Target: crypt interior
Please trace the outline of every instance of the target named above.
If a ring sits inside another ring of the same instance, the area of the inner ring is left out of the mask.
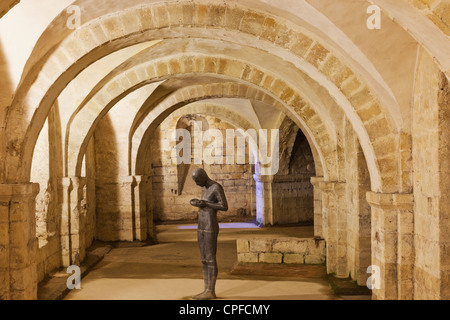
[[[450,300],[450,0],[173,0],[0,0],[0,300],[37,300],[41,284],[71,266],[86,263],[94,247],[104,243],[114,247],[90,278],[92,285],[106,273],[116,280],[125,277],[149,286],[164,278],[164,266],[193,268],[198,261],[194,229],[198,212],[188,202],[201,193],[191,178],[192,171],[199,166],[224,187],[230,209],[217,215],[224,226],[222,251],[219,245],[219,283],[236,261],[243,266],[322,267],[324,273],[338,279],[349,278],[360,286],[366,286],[371,265],[379,271],[379,285],[373,288],[370,298],[380,300]],[[177,129],[193,133],[191,159],[197,146],[206,146],[195,130],[201,123],[201,132],[225,133],[233,131],[278,132],[279,145],[271,160],[278,163],[277,170],[268,171],[257,150],[258,140],[244,137],[244,146],[222,145],[223,154],[215,157],[216,163],[174,163]],[[288,282],[264,283],[281,297],[283,291],[296,294],[295,278]],[[370,21],[378,11],[368,12],[368,8],[379,8],[379,28],[370,28]],[[142,261],[159,269],[157,273],[146,276]],[[102,298],[100,281],[96,284],[92,298]],[[184,292],[175,276],[166,282]],[[113,264],[122,263],[122,273],[111,271]],[[246,285],[263,285],[256,276]],[[244,154],[240,162],[227,162],[238,154]],[[184,275],[186,286],[195,285],[190,276]],[[174,259],[184,252],[192,257]],[[237,275],[223,286],[239,280]]]

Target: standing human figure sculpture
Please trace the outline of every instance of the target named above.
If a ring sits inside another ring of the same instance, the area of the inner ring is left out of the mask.
[[[190,200],[191,205],[199,208],[198,229],[198,242],[200,250],[203,267],[203,272],[205,291],[193,297],[195,300],[207,300],[216,298],[215,291],[215,287],[218,271],[216,258],[217,246],[217,239],[219,232],[219,226],[217,218],[217,211],[228,211],[228,206],[225,194],[222,186],[209,178],[205,170],[199,168],[194,170],[192,177],[196,184],[202,188],[202,195],[201,200],[197,199]]]

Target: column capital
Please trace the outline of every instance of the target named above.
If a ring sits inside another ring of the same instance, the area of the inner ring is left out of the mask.
[[[326,191],[335,191],[337,192],[345,190],[346,182],[332,181],[321,181],[318,186],[321,190]]]
[[[148,180],[152,178],[152,176],[148,175],[135,175],[137,176],[133,176],[135,183],[140,184],[138,183],[145,182],[150,181]]]
[[[134,184],[147,181],[153,177],[150,175],[119,175],[121,176],[113,177],[103,177],[97,176],[96,179],[99,183],[110,184],[110,183],[114,184],[119,183],[123,183]]]
[[[74,177],[70,177],[70,178],[72,182],[72,184],[77,185],[82,185],[86,184],[87,180],[87,178],[86,177],[82,177],[72,176]]]
[[[116,182],[121,183],[125,183],[132,184],[132,185],[136,184],[137,179],[136,176],[121,176],[116,179]]]
[[[40,190],[39,184],[35,183],[29,183],[27,184],[0,184],[0,201],[9,201],[15,199],[21,200],[32,199],[36,197]]]
[[[406,208],[404,209],[412,208],[414,204],[414,194],[387,193],[383,193],[367,192],[366,197],[368,203],[372,206],[383,208]]]
[[[324,177],[311,177],[310,181],[313,186],[316,187],[320,187],[320,183],[324,181]]]
[[[76,187],[81,185],[85,185],[87,181],[87,178],[85,177],[70,176],[66,177],[63,177],[62,180],[62,186],[69,189],[73,187]]]
[[[260,175],[254,174],[253,177],[256,183],[257,182],[268,183],[272,183],[274,179],[274,176],[272,175]]]

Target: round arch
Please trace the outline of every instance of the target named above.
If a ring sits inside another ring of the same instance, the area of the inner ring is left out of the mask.
[[[68,154],[83,154],[77,151],[82,147],[77,145],[81,142],[85,146],[95,127],[91,125],[110,109],[117,101],[130,92],[152,81],[160,81],[170,76],[170,72],[193,75],[198,74],[221,75],[242,82],[247,83],[251,86],[258,86],[265,73],[254,67],[238,61],[225,59],[221,57],[213,57],[200,55],[192,56],[183,55],[167,60],[148,62],[138,69],[121,75],[126,81],[117,80],[106,85],[98,95],[104,94],[102,98],[109,97],[116,97],[107,104],[106,108],[94,98],[90,107],[84,108],[85,112],[81,113],[74,124],[75,131],[82,132],[81,138],[73,139],[76,144],[69,145]],[[271,81],[259,90],[267,92],[269,96],[273,96],[285,106],[283,111],[298,122],[303,121],[317,136],[317,143],[323,146],[328,152],[324,157],[326,163],[331,165],[336,160],[332,154],[335,143],[329,136],[326,124],[322,123],[319,117],[311,106],[304,101],[301,97],[282,80],[278,81],[278,93],[273,89],[271,83],[278,80],[271,76]],[[202,89],[201,97],[234,97],[239,96],[252,99],[259,94],[257,89],[237,84],[230,87],[224,94],[223,86],[219,85],[213,95],[209,85]],[[172,95],[167,98],[167,105],[173,106],[177,101]],[[119,83],[126,83],[125,87],[120,86]],[[158,108],[165,109],[160,104]]]
[[[254,38],[256,28],[252,28],[249,20],[256,20],[255,24],[263,30],[265,25],[270,22],[272,32],[258,32],[258,37],[264,37],[279,47],[292,52],[296,51],[298,56],[304,61],[308,61],[309,66],[322,69],[323,73],[319,71],[330,83],[337,82],[336,89],[340,88],[343,81],[352,77],[359,85],[357,90],[346,91],[346,95],[355,107],[355,114],[363,107],[374,108],[382,113],[383,107],[371,93],[371,89],[358,80],[353,72],[327,49],[322,46],[319,42],[297,32],[294,27],[286,22],[280,23],[272,17],[250,10],[236,7],[199,5],[195,3],[169,4],[153,4],[125,11],[119,15],[91,22],[89,30],[82,28],[70,34],[66,43],[82,40],[85,46],[76,46],[71,51],[74,55],[74,59],[67,58],[65,53],[66,63],[58,63],[62,68],[61,72],[52,71],[53,76],[48,74],[45,66],[36,81],[41,83],[40,89],[36,89],[32,94],[27,88],[26,81],[23,81],[24,87],[17,96],[9,118],[18,121],[9,121],[15,129],[7,131],[19,135],[18,137],[8,136],[9,141],[18,141],[19,152],[9,155],[7,160],[11,167],[17,167],[20,162],[24,171],[19,172],[21,177],[14,178],[14,173],[8,180],[27,180],[30,157],[34,137],[42,125],[31,126],[25,135],[25,129],[33,117],[36,123],[40,123],[39,119],[46,115],[50,106],[63,82],[71,78],[90,63],[94,57],[97,59],[112,50],[137,42],[137,34],[142,41],[153,32],[156,24],[159,35],[164,37],[164,31],[174,34],[177,23],[194,26],[198,24],[204,27],[210,25],[218,10],[222,9],[225,14],[222,22],[216,23],[226,29],[237,30]],[[366,124],[368,140],[375,140],[381,136],[385,137],[396,133],[395,122],[387,113],[375,123]],[[19,117],[14,113],[20,109],[17,104],[28,100],[31,95],[35,97],[41,96],[41,108],[26,111],[26,116]],[[180,9],[195,12],[192,16],[183,16],[183,21],[171,21],[168,13]],[[277,43],[273,37],[280,31],[285,35],[292,35],[293,42],[283,43]],[[238,22],[227,19],[229,10],[235,10],[242,15]],[[146,19],[154,9],[170,19]],[[374,180],[373,190],[382,190],[383,178]],[[47,62],[51,64],[62,56],[56,52],[65,46],[60,46]],[[365,152],[372,155],[380,150],[371,151],[371,145],[365,146]],[[371,166],[371,172],[381,169],[374,160]],[[104,30],[97,36],[92,35],[91,30]],[[72,61],[78,61],[76,65],[68,68]],[[361,135],[365,133],[360,130],[356,130]],[[384,128],[383,132],[379,132],[379,127]],[[171,30],[160,30],[169,27]],[[50,88],[56,92],[48,92]],[[203,16],[198,15],[204,10]],[[189,30],[195,32],[195,27]],[[396,187],[390,184],[389,188]]]

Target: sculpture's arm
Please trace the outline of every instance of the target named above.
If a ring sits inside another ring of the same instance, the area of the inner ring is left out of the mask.
[[[203,201],[205,202],[205,206],[215,210],[226,211],[228,211],[228,205],[226,197],[223,189],[219,184],[215,189],[215,193],[216,197],[218,200],[217,202]]]

